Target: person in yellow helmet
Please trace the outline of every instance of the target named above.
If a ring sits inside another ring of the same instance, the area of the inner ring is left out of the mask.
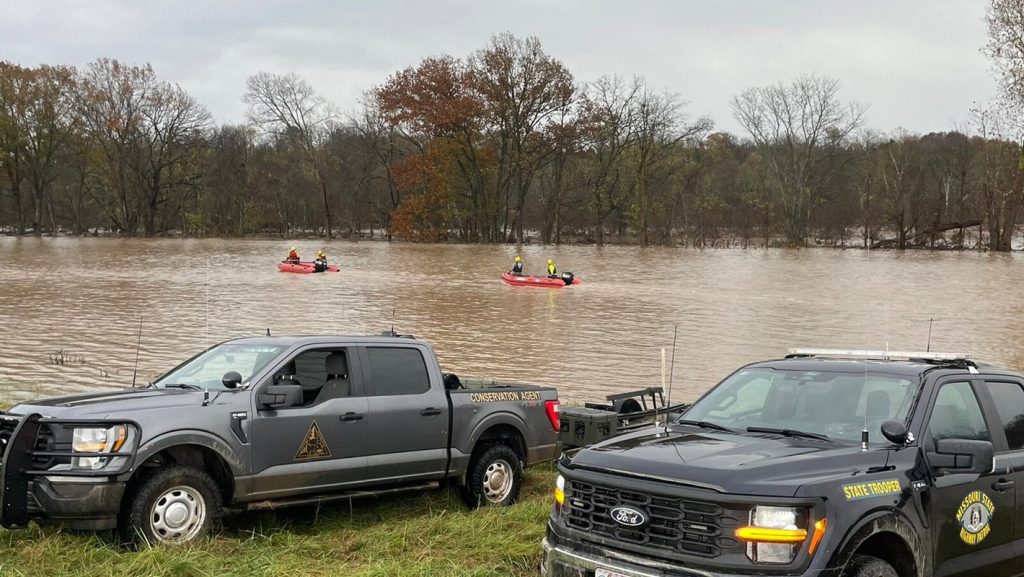
[[[298,264],[300,261],[300,257],[297,251],[296,247],[292,246],[290,250],[286,259],[286,262],[291,263]]]
[[[547,266],[548,276],[552,278],[557,278],[558,276],[557,269],[552,259],[547,259]]]
[[[514,264],[511,271],[512,274],[518,276],[523,276],[523,265],[524,267],[523,259],[517,255],[514,260]]]
[[[323,272],[327,270],[327,259],[325,251],[321,249],[316,252],[316,258],[314,261],[314,272]]]

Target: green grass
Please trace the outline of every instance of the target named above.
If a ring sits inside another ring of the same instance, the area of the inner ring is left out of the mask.
[[[247,512],[226,515],[222,534],[186,548],[147,548],[132,552],[120,548],[110,533],[79,533],[47,527],[16,531],[0,531],[0,574],[5,577],[78,576],[90,575],[204,577],[236,575],[241,576],[519,576],[536,575],[540,559],[540,544],[551,505],[555,468],[548,464],[528,470],[519,503],[513,507],[466,510],[454,489],[405,496],[355,501],[350,509],[346,503],[255,513]]]

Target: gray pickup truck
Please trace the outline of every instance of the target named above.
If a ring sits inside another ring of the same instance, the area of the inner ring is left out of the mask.
[[[264,337],[227,341],[200,353],[144,388],[61,397],[20,404],[0,416],[0,477],[0,525],[23,529],[30,520],[59,522],[76,529],[119,529],[126,539],[156,543],[187,543],[215,528],[225,507],[259,509],[434,487],[450,481],[458,485],[469,507],[509,505],[517,499],[524,466],[557,457],[558,401],[555,389],[528,385],[467,386],[454,375],[443,374],[431,346],[420,340],[387,334],[379,337]]]

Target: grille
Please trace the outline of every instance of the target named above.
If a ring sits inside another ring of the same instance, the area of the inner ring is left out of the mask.
[[[588,535],[597,535],[661,551],[707,558],[719,557],[725,548],[734,548],[738,543],[724,530],[736,527],[739,523],[740,512],[725,509],[714,503],[668,496],[655,495],[577,481],[569,481],[565,510],[567,525]],[[620,506],[628,506],[644,512],[648,520],[642,527],[628,527],[612,521],[611,510]]]
[[[6,415],[0,415],[0,459],[6,456],[6,452],[20,419]],[[40,430],[33,448],[40,451],[52,451],[60,449],[70,450],[70,443],[57,443],[53,432],[50,427],[44,426]],[[33,468],[44,469],[48,468],[54,464],[55,459],[48,457],[33,457]]]

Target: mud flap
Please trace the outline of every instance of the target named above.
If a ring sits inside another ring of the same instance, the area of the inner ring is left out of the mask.
[[[28,485],[29,475],[25,472],[30,469],[32,460],[31,452],[35,445],[40,428],[40,414],[31,414],[22,418],[9,441],[6,454],[0,467],[0,526],[9,529],[19,529],[27,527],[29,522],[28,503]]]

